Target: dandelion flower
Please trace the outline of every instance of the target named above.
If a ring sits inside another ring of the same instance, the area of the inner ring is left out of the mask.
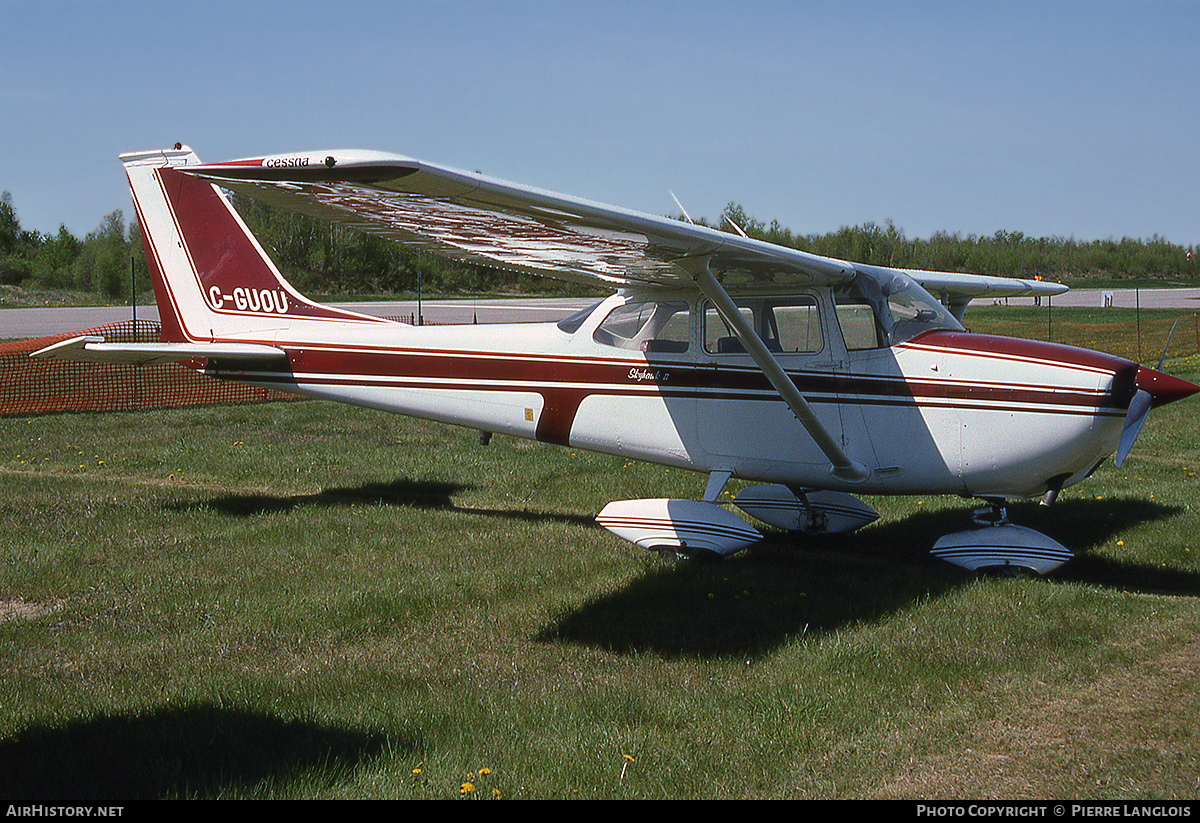
[[[473,793],[475,789],[474,785],[470,782],[464,782],[460,787],[460,795],[464,795],[466,794]]]

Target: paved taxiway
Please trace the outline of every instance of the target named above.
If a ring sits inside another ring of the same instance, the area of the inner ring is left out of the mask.
[[[597,298],[491,298],[475,300],[423,300],[418,310],[426,323],[488,323],[556,321],[578,309],[595,302]],[[103,324],[132,319],[136,309],[125,307],[41,307],[10,309],[0,308],[0,339],[18,339],[38,337],[92,328]],[[416,317],[419,303],[412,301],[340,303],[333,304],[349,310],[375,316]],[[153,306],[137,306],[136,314],[137,319],[158,320],[158,309]]]

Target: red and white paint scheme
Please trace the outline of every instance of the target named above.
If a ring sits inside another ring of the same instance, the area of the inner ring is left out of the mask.
[[[380,152],[331,151],[204,164],[186,147],[124,155],[164,331],[161,344],[114,344],[78,337],[34,356],[140,363],[186,360],[213,376],[500,433],[619,455],[709,474],[703,497],[686,505],[660,501],[621,501],[604,524],[639,545],[729,553],[754,540],[755,529],[733,528],[717,497],[732,476],[766,484],[743,498],[750,513],[791,510],[781,521],[804,531],[856,527],[872,520],[875,512],[848,495],[958,494],[992,501],[1054,494],[1085,477],[1113,452],[1123,460],[1149,408],[1194,393],[1197,386],[1114,356],[1052,344],[968,334],[958,322],[971,298],[1058,294],[1066,287],[1039,281],[883,268],[826,258],[681,221],[632,212]],[[222,192],[236,191],[456,259],[606,287],[613,295],[556,324],[411,326],[313,303],[285,281]],[[1010,541],[988,525],[996,545]]]

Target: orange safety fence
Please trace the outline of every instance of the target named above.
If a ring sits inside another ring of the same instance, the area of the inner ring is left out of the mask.
[[[160,342],[160,327],[156,321],[128,320],[80,331],[40,338],[0,343],[0,415],[6,416],[75,411],[97,412],[207,405],[256,403],[297,398],[286,393],[217,380],[179,363],[145,366],[88,363],[58,360],[31,360],[29,354],[54,343],[84,335],[102,336],[108,342]]]
[[[292,394],[213,379],[182,364],[167,364],[142,367],[54,360],[30,360],[29,354],[54,343],[84,335],[102,336],[109,342],[159,342],[161,332],[157,321],[127,320],[80,331],[39,338],[0,343],[0,416],[76,411],[112,411],[190,406],[254,403],[298,399]],[[1151,364],[1164,355],[1172,360],[1173,370],[1200,371],[1200,316],[1190,312],[1176,317],[1130,320],[1109,324],[1079,324],[1050,318],[1021,326],[1007,321],[997,322],[996,328],[976,327],[971,330],[1047,340],[1109,352],[1133,360]],[[412,324],[413,316],[387,318]]]

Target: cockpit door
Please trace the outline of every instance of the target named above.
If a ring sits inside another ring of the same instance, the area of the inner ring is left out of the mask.
[[[752,476],[770,476],[787,471],[786,466],[807,466],[822,472],[829,462],[761,371],[715,307],[705,303],[702,318],[704,368],[712,375],[697,420],[699,441],[714,463],[727,463]],[[827,341],[827,322],[819,291],[782,295],[761,295],[733,297],[737,308],[798,387],[825,426],[834,431],[841,430],[836,407],[833,352]]]

